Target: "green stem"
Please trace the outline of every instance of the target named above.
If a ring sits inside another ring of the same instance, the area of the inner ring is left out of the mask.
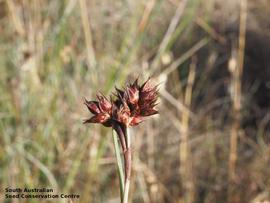
[[[129,130],[127,127],[126,135],[126,139],[127,151],[125,152],[126,154],[124,155],[125,159],[125,167],[126,171],[125,184],[124,192],[123,203],[128,203],[128,199],[130,183],[131,166],[131,148],[130,150],[131,143]]]
[[[122,160],[121,155],[121,148],[119,147],[118,136],[116,132],[116,131],[113,130],[113,137],[115,152],[117,161],[118,171],[120,186],[121,203],[123,202],[124,190],[124,176]]]

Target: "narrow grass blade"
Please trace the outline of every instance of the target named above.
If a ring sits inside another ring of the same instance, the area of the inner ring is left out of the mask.
[[[124,187],[124,178],[123,165],[121,155],[120,149],[121,151],[121,149],[118,142],[118,137],[117,133],[113,130],[113,139],[115,151],[117,162],[118,170],[120,185],[121,202],[123,201]]]

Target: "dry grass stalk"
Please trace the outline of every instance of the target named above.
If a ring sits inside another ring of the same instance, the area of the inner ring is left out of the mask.
[[[168,75],[178,68],[181,64],[182,64],[187,60],[192,57],[195,53],[205,46],[209,41],[209,39],[205,38],[202,39],[187,51],[182,55],[179,58],[175,59],[173,63],[160,74],[163,74]]]
[[[155,0],[150,0],[152,1],[148,1],[145,7],[141,20],[138,27],[138,31],[142,33],[142,31],[143,33],[149,20],[150,16],[152,12],[156,2]]]
[[[16,31],[19,35],[23,36],[25,35],[25,31],[24,26],[22,21],[18,15],[18,12],[15,5],[13,0],[7,0],[6,2],[7,4],[11,19],[12,19],[13,24]]]
[[[86,43],[87,55],[87,60],[89,67],[93,69],[95,67],[96,63],[96,59],[94,50],[93,45],[92,34],[91,34],[89,18],[88,19],[87,5],[85,0],[80,0],[79,3],[80,3],[81,15],[82,24],[85,38]]]
[[[230,144],[229,167],[229,184],[230,182],[228,193],[228,201],[233,202],[232,196],[233,184],[236,179],[236,170],[237,154],[238,136],[240,128],[241,116],[241,98],[242,94],[241,87],[241,81],[244,63],[245,41],[246,31],[247,9],[247,0],[241,0],[240,14],[239,35],[239,39],[238,44],[239,42],[238,53],[238,59],[235,67],[232,67],[233,61],[228,65],[231,65],[230,69],[232,73],[232,83],[233,93],[232,97],[233,103],[233,120],[234,120],[231,131]]]
[[[182,115],[181,120],[182,129],[180,130],[182,131],[181,135],[182,139],[180,143],[180,171],[181,179],[183,190],[184,193],[179,202],[193,202],[194,200],[194,188],[192,174],[192,164],[190,152],[190,148],[188,143],[189,141],[189,126],[190,116],[189,111],[185,111]],[[196,60],[197,59],[193,58],[190,67],[188,78],[187,85],[185,93],[184,102],[187,108],[190,108],[192,100],[192,93],[195,77]]]
[[[211,37],[219,42],[219,43],[224,44],[226,43],[226,39],[221,35],[214,30],[206,21],[199,17],[196,20],[197,25],[198,25],[208,33]]]
[[[187,0],[182,0],[184,1],[180,1],[173,17],[168,28],[160,45],[159,48],[157,55],[153,61],[151,67],[152,65],[152,71],[156,70],[158,66],[159,62],[159,60],[161,56],[164,52],[166,49],[169,42],[172,37],[173,34],[178,24],[179,23],[185,8],[187,3]]]

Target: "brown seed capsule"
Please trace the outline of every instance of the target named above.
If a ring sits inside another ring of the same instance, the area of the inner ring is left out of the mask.
[[[89,101],[85,100],[85,104],[89,110],[94,116],[84,122],[87,123],[100,123],[104,125],[109,127],[117,125],[130,126],[138,125],[139,123],[143,121],[143,117],[149,116],[159,113],[155,108],[157,104],[158,93],[157,86],[150,85],[150,78],[140,86],[137,79],[132,83],[127,85],[123,90],[116,88],[116,93],[112,94],[110,101],[101,93],[97,94],[98,101]],[[113,100],[113,94],[115,98]]]
[[[102,110],[100,111],[107,112],[109,113],[111,111],[112,105],[110,101],[103,95],[100,93],[97,95],[97,97],[99,101],[99,108]]]
[[[86,105],[90,112],[94,114],[91,118],[84,120],[84,123],[100,123],[106,126],[110,127],[111,125],[111,120],[110,122],[111,116],[111,110],[112,106],[109,100],[103,95],[99,94],[98,96],[97,94],[98,100],[99,101],[89,101],[85,99],[85,100],[84,104]]]

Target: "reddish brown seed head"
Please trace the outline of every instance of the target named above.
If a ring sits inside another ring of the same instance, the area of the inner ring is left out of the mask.
[[[153,86],[150,82],[150,78],[140,86],[137,79],[132,83],[127,85],[123,90],[116,88],[116,92],[110,98],[112,99],[108,100],[102,93],[97,94],[98,101],[89,101],[85,100],[85,104],[89,110],[94,116],[84,122],[87,123],[100,123],[106,126],[110,127],[113,123],[117,125],[118,124],[125,126],[133,126],[138,124],[143,121],[143,117],[149,116],[159,113],[155,108],[157,104],[158,94],[157,86]]]
[[[89,119],[85,120],[84,123],[100,123],[102,124],[107,122],[110,117],[108,114],[104,113],[99,113],[101,114],[98,114],[94,116],[93,116]]]
[[[143,120],[143,118],[138,116],[135,116],[131,118],[130,122],[130,126],[135,126],[142,122]]]
[[[99,102],[99,108],[102,110],[100,111],[106,112],[110,112],[112,107],[112,106],[111,102],[102,94],[100,93],[96,95],[98,96],[97,97],[99,101],[98,104]]]
[[[126,90],[128,98],[127,98],[129,103],[133,105],[137,104],[137,103],[139,99],[139,91],[138,89],[131,86],[126,88],[128,89]]]
[[[100,113],[99,104],[98,102],[94,101],[89,101],[85,99],[84,103],[87,107],[91,113],[96,114]]]
[[[84,103],[92,114],[94,114],[91,118],[84,120],[84,123],[100,123],[106,126],[111,126],[110,117],[111,119],[111,111],[112,107],[111,103],[104,95],[100,94],[97,95],[98,101],[89,101],[85,99],[85,101]]]

